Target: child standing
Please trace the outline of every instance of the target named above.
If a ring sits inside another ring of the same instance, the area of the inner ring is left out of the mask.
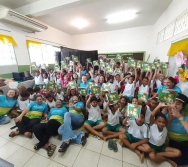
[[[124,130],[120,124],[119,118],[120,114],[120,112],[118,108],[118,104],[117,103],[113,104],[111,104],[107,103],[105,108],[104,110],[107,114],[108,112],[108,120],[106,125],[105,128],[102,129],[102,131],[106,136],[107,134],[106,140],[113,138],[118,138],[120,134],[125,133],[125,128]]]
[[[144,123],[145,119],[145,112],[142,110],[138,118],[136,119],[128,119],[127,124],[129,125],[128,132],[127,132],[124,134],[120,134],[119,139],[123,142],[124,146],[126,146],[134,152],[139,156],[141,162],[143,163],[144,161],[144,155],[143,151],[145,151],[145,147],[141,145],[148,143],[147,142],[149,141],[149,129],[148,125]],[[125,120],[126,122],[126,117]]]
[[[174,148],[168,147],[167,147],[164,145],[166,140],[167,134],[166,122],[167,122],[165,115],[160,112],[157,112],[161,109],[160,108],[166,107],[166,105],[162,103],[159,103],[159,104],[152,113],[150,119],[150,129],[149,150],[150,151],[149,154],[150,159],[157,163],[160,163],[164,161],[168,161],[172,166],[172,167],[176,167],[177,165],[176,163],[171,160],[167,159],[181,156],[181,154],[180,150]]]
[[[87,130],[93,134],[96,135],[103,140],[104,140],[103,134],[102,136],[99,132],[96,131],[99,130],[100,130],[104,128],[105,127],[105,123],[102,120],[101,116],[100,107],[99,107],[97,98],[94,96],[90,95],[86,103],[86,106],[89,113],[89,116],[87,121],[85,121],[84,126],[86,129]]]

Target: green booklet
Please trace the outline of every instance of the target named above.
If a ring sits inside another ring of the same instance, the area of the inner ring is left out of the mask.
[[[61,84],[56,84],[55,87],[57,90],[61,90],[62,89]]]
[[[32,62],[34,63],[31,63],[31,67],[32,71],[38,71],[39,69],[36,64],[36,62]]]
[[[157,68],[156,64],[151,64],[151,69],[154,70]]]
[[[106,73],[112,75],[113,73],[113,69],[111,68],[107,68],[106,71]]]
[[[135,68],[136,66],[136,61],[133,59],[129,58],[128,60],[128,64],[130,68]]]
[[[118,102],[119,98],[118,93],[114,92],[115,93],[110,93],[108,96],[109,105],[110,104],[114,104]]]
[[[116,55],[116,62],[122,62],[122,57],[118,55],[117,57]]]
[[[80,88],[79,86],[78,91],[82,96],[86,96],[87,94],[87,89],[85,88]]]
[[[147,63],[144,63],[142,66],[142,70],[145,72],[147,72],[151,71],[151,65]]]
[[[77,56],[73,56],[72,59],[74,62],[78,62],[78,57]]]
[[[98,61],[93,61],[93,66],[99,66]]]
[[[48,91],[49,90],[53,90],[54,88],[54,83],[52,82],[50,82],[46,85]]]
[[[95,95],[99,95],[101,91],[101,88],[98,86],[93,86],[91,89],[91,93]]]
[[[138,92],[138,99],[142,101],[143,102],[144,102],[148,101],[149,97],[149,95],[145,93],[142,93]]]
[[[168,103],[173,103],[175,100],[177,96],[178,92],[174,90],[168,89],[163,89],[165,90],[160,90],[159,95],[158,93],[158,98],[159,102]]]
[[[168,63],[166,62],[161,62],[161,69],[167,69],[168,67]]]
[[[56,66],[54,68],[55,73],[56,72],[60,72],[60,68]]]
[[[109,92],[110,90],[110,83],[103,83],[102,86],[102,91],[105,92]]]
[[[91,63],[91,58],[87,58],[89,59],[86,59],[87,63]]]
[[[160,60],[155,58],[153,62],[153,64],[158,64],[159,63],[160,65]]]
[[[70,60],[70,57],[65,57],[65,60]]]
[[[115,74],[121,74],[122,72],[120,68],[116,68],[115,70]]]
[[[45,64],[41,64],[41,69],[46,69],[46,65]]]
[[[61,64],[61,68],[64,69],[68,69],[68,68],[67,64]]]
[[[136,64],[137,69],[138,68],[142,68],[142,62],[141,61],[137,61]]]
[[[77,86],[75,81],[71,81],[68,83],[68,87],[71,89],[72,88],[76,88],[76,86]]]
[[[100,67],[105,67],[105,63],[102,61],[100,61]]]
[[[88,89],[91,89],[94,85],[94,83],[93,82],[89,82],[88,85]]]
[[[128,103],[127,108],[127,113],[129,117],[134,118],[138,118],[141,112],[141,110],[142,106],[140,105],[139,105]]]

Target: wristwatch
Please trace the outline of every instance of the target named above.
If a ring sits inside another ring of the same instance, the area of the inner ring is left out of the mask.
[[[182,116],[179,118],[178,117],[179,121],[183,121],[184,120]]]

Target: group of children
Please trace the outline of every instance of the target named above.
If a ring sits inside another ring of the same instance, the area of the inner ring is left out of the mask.
[[[149,72],[145,72],[137,68],[129,68],[125,69],[124,65],[118,62],[116,62],[113,67],[114,71],[112,73],[108,73],[103,67],[83,66],[79,63],[74,63],[72,67],[69,66],[68,69],[62,69],[58,73],[53,70],[42,70],[34,72],[35,87],[26,89],[22,86],[19,91],[20,95],[18,98],[17,111],[13,111],[13,116],[16,116],[23,111],[34,98],[35,95],[42,95],[43,99],[49,107],[49,110],[55,106],[55,101],[59,99],[63,101],[65,108],[68,104],[72,97],[77,96],[85,105],[86,110],[85,115],[86,120],[84,124],[85,129],[87,132],[97,136],[103,140],[107,140],[115,138],[119,138],[121,141],[123,146],[127,147],[136,153],[143,164],[144,158],[144,154],[147,153],[152,160],[158,163],[164,161],[168,161],[172,166],[176,166],[176,164],[168,158],[181,156],[181,152],[174,148],[167,147],[165,143],[167,138],[167,130],[166,126],[167,122],[165,115],[160,112],[162,108],[166,107],[166,105],[158,102],[157,98],[152,98],[156,91],[160,86],[165,78],[160,69],[158,68]],[[138,104],[142,106],[141,113],[135,118],[131,118],[127,113],[127,103]],[[101,88],[101,92],[100,95],[95,95],[87,91],[87,95],[82,95],[79,91],[79,87],[88,89],[89,83],[91,82]],[[108,101],[107,95],[114,92],[118,93],[119,97],[119,101]],[[138,98],[138,93],[146,94],[151,98],[144,102]],[[103,83],[110,83],[110,90],[103,90]],[[53,82],[53,88],[48,89],[47,85]],[[76,86],[68,86],[73,80],[76,84]]]

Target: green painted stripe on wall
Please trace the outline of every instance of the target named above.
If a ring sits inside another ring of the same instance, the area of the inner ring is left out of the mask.
[[[30,65],[19,65],[18,68],[18,72],[30,71]]]
[[[12,73],[7,73],[9,74],[0,74],[0,78],[13,78]]]

